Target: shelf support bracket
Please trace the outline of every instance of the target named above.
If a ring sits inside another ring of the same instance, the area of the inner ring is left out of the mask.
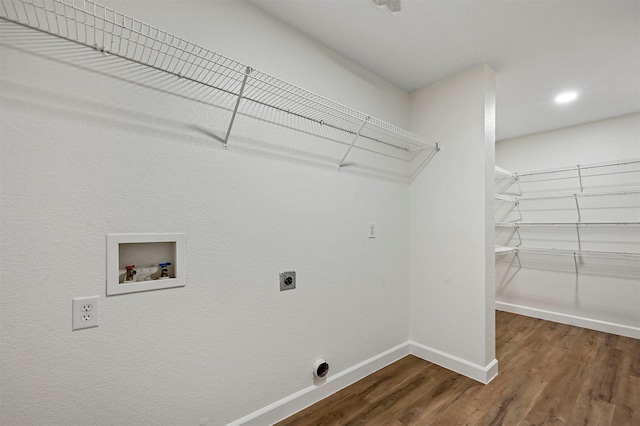
[[[579,228],[581,226],[578,224],[576,224],[576,228],[578,244],[578,251],[582,252],[582,248],[580,234]],[[584,261],[581,253],[579,253],[578,256],[580,264],[583,265],[584,263]],[[574,252],[574,259],[576,255]]]
[[[580,166],[581,165],[577,165],[577,171],[580,184],[580,189],[582,193],[583,191],[583,185]]]
[[[239,106],[240,102],[243,97],[243,94],[246,83],[249,76],[252,71],[252,67],[247,67],[245,73],[236,101],[230,122],[228,128],[227,132],[224,139],[224,148],[227,149],[227,145],[231,132]]]
[[[518,212],[519,216],[519,220],[521,221],[523,220],[523,216],[522,216],[519,204],[519,201],[516,201],[515,204],[515,206]]]
[[[370,118],[368,115],[354,136],[346,152],[342,158],[339,165],[338,164],[338,169],[340,169],[344,164],[346,158],[363,130]]]
[[[519,242],[517,246],[518,247],[522,245],[522,239],[519,231],[519,227],[516,223],[515,228],[517,236],[518,234]]]
[[[514,172],[514,182],[516,183],[518,190],[518,194],[521,195],[522,195],[522,191],[520,183],[520,178],[517,173],[518,172]]]

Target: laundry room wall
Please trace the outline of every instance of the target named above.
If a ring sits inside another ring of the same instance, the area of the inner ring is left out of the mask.
[[[327,358],[332,376],[409,340],[409,192],[407,163],[354,149],[347,167],[337,170],[346,146],[305,134],[306,123],[244,108],[237,118],[226,151],[218,140],[229,124],[229,105],[218,106],[217,94],[176,78],[71,43],[2,22],[1,101],[1,168],[2,358],[1,419],[3,424],[226,424],[313,385],[312,365],[318,355]],[[409,95],[282,24],[243,1],[128,1],[105,3],[146,22],[290,82],[402,127],[408,125]],[[106,297],[105,293],[106,235],[114,233],[185,233],[186,287]],[[100,295],[100,327],[71,331],[71,299]],[[297,289],[279,292],[279,272],[297,272]],[[376,222],[377,239],[368,239],[368,222]]]

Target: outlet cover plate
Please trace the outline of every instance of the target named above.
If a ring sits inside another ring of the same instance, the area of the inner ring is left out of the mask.
[[[93,296],[89,297],[72,298],[72,330],[96,327],[99,325],[99,306],[100,296]]]
[[[289,271],[280,273],[280,291],[291,290],[296,288],[296,271]]]

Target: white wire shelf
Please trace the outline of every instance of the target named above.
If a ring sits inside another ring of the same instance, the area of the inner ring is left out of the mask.
[[[515,178],[515,176],[514,172],[495,166],[495,173],[498,175],[502,177],[511,178]]]
[[[610,191],[588,191],[582,192],[562,193],[526,196],[514,195],[496,194],[495,198],[502,201],[516,202],[523,201],[545,200],[556,199],[582,197],[618,196],[636,194],[640,194],[640,188],[631,188],[633,189]]]
[[[515,202],[516,200],[516,196],[513,196],[496,193],[494,197],[497,200],[509,202]]]
[[[526,226],[535,227],[561,227],[565,226],[578,227],[607,227],[630,226],[640,226],[640,221],[622,222],[524,222],[521,221],[517,222],[496,222],[495,227],[528,227]]]
[[[440,144],[291,84],[129,16],[89,0],[0,0],[0,19],[58,37],[96,50],[102,54],[115,56],[227,94],[235,98],[235,105],[223,144],[227,146],[236,114],[241,103],[248,103],[286,113],[315,123],[313,134],[323,137],[327,129],[337,130],[346,135],[348,148],[338,166],[343,167],[347,156],[358,140],[375,143],[383,150],[387,149],[398,150],[404,153],[402,157],[392,157],[412,161],[422,150],[430,150],[433,154],[440,149]]]
[[[516,247],[510,247],[496,246],[496,254],[504,254],[525,252],[528,253],[556,255],[587,257],[593,257],[611,259],[618,259],[625,260],[640,261],[640,253],[636,252],[625,252],[603,251],[581,250],[549,248],[527,247],[520,246]]]
[[[495,246],[495,254],[498,255],[504,255],[517,252],[517,248],[515,247],[499,246]]]

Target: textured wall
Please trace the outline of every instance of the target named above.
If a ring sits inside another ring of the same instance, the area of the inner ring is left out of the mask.
[[[395,177],[407,164],[354,152],[353,160],[364,166],[337,171],[336,167],[345,147],[241,116],[227,150],[207,134],[224,131],[229,112],[210,106],[211,98],[197,88],[85,49],[33,36],[28,46],[3,39],[2,62],[1,172],[2,358],[1,417],[4,424],[225,424],[313,384],[311,369],[315,356],[323,354],[331,364],[331,372],[336,373],[408,340],[409,324],[409,186]],[[407,125],[409,96],[241,2],[152,2],[122,2],[122,10],[215,50],[398,125]],[[186,234],[187,286],[182,288],[105,298],[105,234],[134,232],[178,232]],[[71,298],[100,294],[102,319],[99,328],[71,332]],[[278,292],[278,272],[297,270],[298,290]],[[366,238],[368,221],[377,221],[379,236],[374,242]]]
[[[528,256],[521,254],[522,267],[519,271],[511,256],[499,257],[496,269],[497,301],[600,321],[640,328],[640,271],[637,262],[595,259],[585,257],[579,266],[581,273],[576,277],[573,257]],[[496,165],[513,171],[523,171],[636,157],[640,157],[640,113],[610,119],[514,139],[500,141],[496,146]],[[636,195],[580,198],[582,221],[592,222],[607,221],[640,221],[640,196]],[[584,250],[599,250],[640,252],[640,233],[637,227],[581,229],[581,241]],[[640,173],[636,166],[588,170],[583,172],[584,191],[602,191],[640,187]],[[524,221],[577,221],[577,214],[574,200],[570,198],[550,201],[521,202]],[[577,236],[575,228],[554,228],[550,229],[522,230],[523,246],[567,248],[577,248]],[[580,192],[579,183],[575,172],[522,179],[522,192],[532,194],[548,192]]]
[[[412,93],[411,123],[414,130],[419,133],[428,129],[434,137],[443,142],[443,149],[411,184],[411,339],[417,342],[484,367],[494,360],[493,251],[493,201],[489,205],[486,197],[492,198],[494,133],[493,129],[494,73],[487,65],[479,65]]]

